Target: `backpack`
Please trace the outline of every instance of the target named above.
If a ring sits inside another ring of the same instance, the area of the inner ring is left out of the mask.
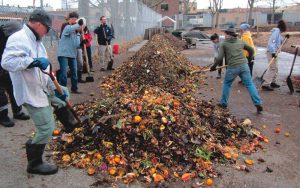
[[[16,21],[9,21],[1,25],[0,26],[0,72],[1,74],[6,72],[8,72],[4,70],[1,65],[2,56],[9,36],[10,36],[14,33],[22,29],[22,24],[20,22]]]

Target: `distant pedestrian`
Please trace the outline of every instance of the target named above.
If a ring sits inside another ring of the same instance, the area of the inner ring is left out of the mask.
[[[286,24],[284,20],[280,20],[277,25],[277,27],[272,29],[271,31],[271,35],[268,42],[267,51],[268,62],[270,62],[273,57],[275,58],[274,62],[271,64],[264,77],[264,82],[262,86],[262,89],[267,91],[271,91],[275,90],[272,88],[278,88],[281,86],[277,83],[278,65],[276,54],[284,39],[282,35],[282,33],[286,32],[287,28]],[[289,37],[289,35],[286,36]]]
[[[217,66],[218,66],[225,56],[226,58],[226,62],[228,62],[228,66],[226,70],[225,75],[223,86],[223,90],[220,102],[218,105],[223,108],[227,108],[228,102],[229,97],[232,84],[236,77],[238,76],[242,79],[243,83],[248,90],[252,100],[257,109],[257,113],[259,113],[263,110],[262,103],[261,99],[257,91],[257,90],[252,81],[249,68],[247,64],[247,60],[243,54],[243,49],[247,50],[251,59],[254,53],[253,48],[241,40],[237,38],[237,34],[235,28],[229,28],[225,30],[225,41],[221,44],[220,48],[219,53],[214,64],[210,70],[215,71]]]
[[[224,38],[219,36],[217,33],[213,33],[215,34],[211,35],[210,40],[213,42],[214,46],[213,44],[214,50],[214,60],[218,55],[220,46],[223,41],[224,43]],[[218,69],[218,74],[217,79],[221,79],[221,77],[222,69]],[[221,63],[218,65],[219,67],[223,65],[223,60],[219,62]]]
[[[105,71],[105,66],[106,68],[106,70],[115,70],[111,67],[113,66],[112,63],[113,62],[111,58],[112,57],[111,42],[113,35],[112,29],[108,26],[106,22],[107,20],[105,16],[101,16],[100,19],[101,24],[94,30],[95,35],[96,33],[97,39],[99,41],[97,41],[100,46],[100,59],[101,71]]]
[[[67,86],[67,77],[68,65],[70,69],[71,85],[71,92],[74,93],[78,94],[82,93],[78,91],[78,85],[77,87],[78,82],[77,71],[77,48],[79,47],[80,43],[80,34],[76,32],[76,30],[80,31],[83,26],[83,20],[81,19],[78,20],[79,15],[75,12],[71,12],[68,16],[68,22],[63,29],[61,36],[61,38],[59,41],[58,50],[57,54],[60,67],[60,71],[58,79],[59,83],[63,86]]]
[[[253,42],[250,30],[251,26],[249,24],[245,23],[243,24],[241,24],[240,27],[241,40],[243,41],[254,49],[254,54],[252,58],[252,60],[247,50],[243,50],[244,56],[247,58],[251,76],[252,77],[253,68],[254,64],[254,58],[256,54],[255,45],[254,47],[254,42]]]

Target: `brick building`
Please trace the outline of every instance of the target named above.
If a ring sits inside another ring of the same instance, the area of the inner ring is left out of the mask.
[[[165,0],[158,4],[152,9],[161,14],[163,18],[164,17],[167,16],[176,21],[178,20],[179,10],[179,0]],[[172,28],[174,25],[174,23],[168,19],[167,19],[163,21],[162,24],[163,27]]]

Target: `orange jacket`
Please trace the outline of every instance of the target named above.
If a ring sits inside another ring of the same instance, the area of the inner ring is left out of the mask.
[[[251,35],[250,31],[246,31],[242,34],[241,39],[241,40],[245,42],[249,45],[254,49],[254,56],[256,55],[256,51],[255,48]],[[249,55],[247,51],[245,50],[243,50],[244,55],[245,57],[249,57]]]

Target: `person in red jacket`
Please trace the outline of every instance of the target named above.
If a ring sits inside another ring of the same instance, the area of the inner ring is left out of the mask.
[[[85,39],[89,42],[86,45],[88,60],[89,65],[91,73],[92,72],[93,72],[92,56],[91,46],[92,36],[87,26],[84,29],[84,33]]]

